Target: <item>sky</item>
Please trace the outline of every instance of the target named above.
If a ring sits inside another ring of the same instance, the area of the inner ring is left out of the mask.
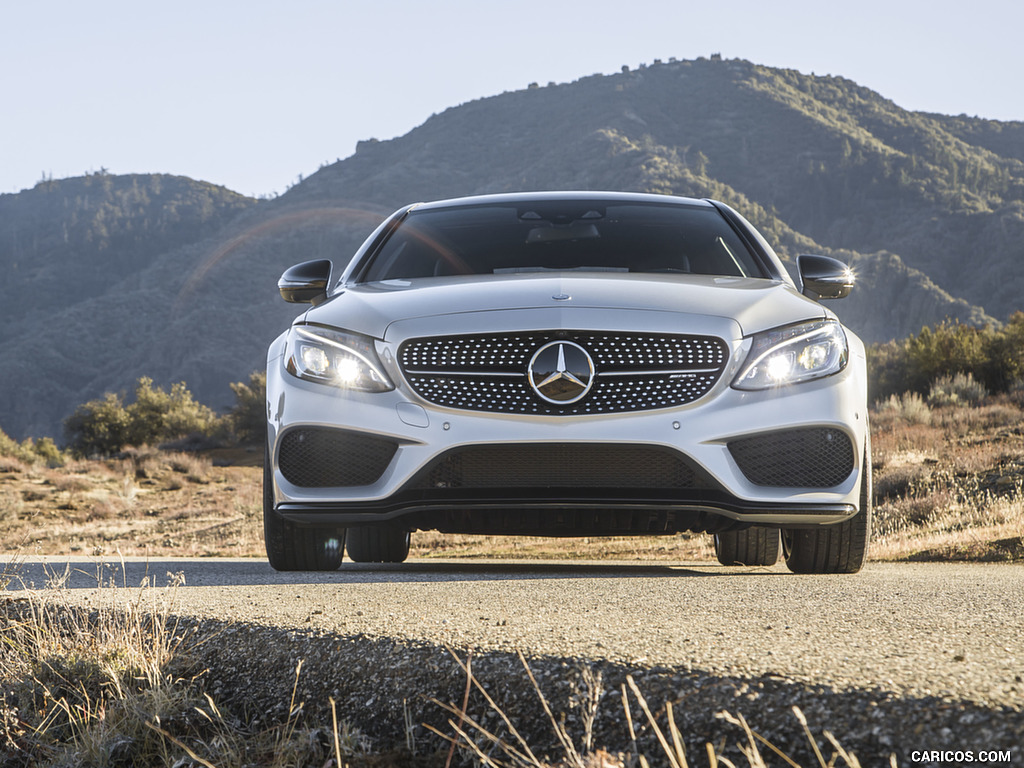
[[[30,188],[43,178],[62,178],[105,170],[113,174],[164,173],[189,176],[253,196],[274,196],[326,164],[352,155],[357,141],[401,136],[451,106],[537,84],[561,83],[598,73],[610,74],[659,59],[694,59],[716,53],[769,66],[849,78],[908,109],[1024,121],[1024,62],[1019,41],[1024,24],[1024,4],[1016,0],[885,0],[833,3],[810,0],[699,2],[695,0],[428,0],[244,0],[31,0],[0,0],[0,195]]]

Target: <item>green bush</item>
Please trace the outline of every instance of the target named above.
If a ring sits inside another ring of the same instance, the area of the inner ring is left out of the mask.
[[[103,398],[83,403],[65,422],[65,433],[70,449],[74,454],[84,456],[114,454],[127,445],[157,444],[195,434],[208,435],[217,427],[218,419],[211,409],[195,401],[183,382],[172,385],[170,392],[154,386],[151,379],[143,376],[136,384],[134,402],[125,407],[122,395],[107,392]]]
[[[211,409],[195,401],[183,382],[173,384],[169,392],[154,386],[151,378],[143,377],[138,380],[135,390],[135,401],[127,407],[128,427],[126,434],[126,444],[137,446],[164,442],[192,435],[209,435],[217,424],[217,417]]]
[[[64,454],[55,443],[52,438],[46,437],[34,440],[28,438],[25,442],[31,442],[32,446],[32,451],[52,468],[62,466],[66,463]]]
[[[46,437],[36,440],[29,438],[19,443],[0,430],[0,456],[15,459],[28,464],[44,461],[51,467],[62,466],[65,462],[65,456],[50,437]]]
[[[928,394],[933,383],[945,377],[968,375],[988,391],[996,394],[1009,392],[1014,382],[1024,377],[1024,312],[1017,312],[1003,328],[977,328],[956,323],[944,323],[932,328],[924,328],[919,335],[868,347],[869,387],[872,399],[882,400],[907,391]]]
[[[73,414],[64,421],[64,428],[69,450],[78,456],[109,455],[118,451],[127,443],[128,437],[129,417],[121,395],[107,392],[103,398],[89,401],[78,406]]]
[[[24,446],[11,438],[0,429],[0,456],[4,457],[17,459],[24,462],[30,462],[32,457],[30,451],[25,450]]]
[[[236,397],[236,404],[227,416],[231,433],[235,442],[246,444],[262,443],[266,432],[266,372],[256,371],[250,374],[248,383],[240,382],[232,383],[230,386]]]
[[[248,383],[238,382],[230,385],[237,403],[228,414],[222,417],[206,406],[196,401],[184,382],[175,383],[168,391],[154,385],[152,379],[144,376],[137,381],[132,402],[126,406],[123,395],[108,392],[101,398],[81,404],[65,422],[65,436],[70,451],[77,456],[109,456],[128,446],[156,445],[186,438],[202,438],[196,444],[215,442],[250,443],[262,440],[265,430],[266,375],[263,371],[250,374]],[[36,452],[48,459],[56,447],[52,441],[36,443]]]

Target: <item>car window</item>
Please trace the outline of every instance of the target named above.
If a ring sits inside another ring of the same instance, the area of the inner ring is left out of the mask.
[[[461,275],[504,274],[566,270],[635,273],[667,273],[754,277],[766,277],[756,259],[716,209],[694,206],[647,204],[604,204],[591,201],[555,201],[516,205],[508,204],[432,210],[412,211],[362,270],[359,282]]]

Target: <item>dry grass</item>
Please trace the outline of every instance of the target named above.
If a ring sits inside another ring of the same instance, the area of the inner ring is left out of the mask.
[[[181,575],[168,574],[167,587],[157,587],[154,580],[132,590],[105,580],[103,565],[96,566],[101,605],[90,611],[68,604],[63,584],[69,574],[52,572],[46,588],[9,594],[0,611],[0,764],[60,768],[67,766],[182,766],[247,765],[275,768],[305,765],[328,765],[331,757],[352,757],[362,746],[359,733],[343,726],[330,731],[303,725],[303,707],[293,694],[285,722],[254,728],[221,711],[200,685],[201,670],[192,669],[189,657],[194,646],[217,639],[182,629],[173,617],[176,591]],[[6,578],[18,578],[8,570]]]
[[[662,710],[654,712],[632,676],[627,676],[619,691],[628,739],[623,749],[613,752],[594,747],[593,733],[603,692],[602,675],[584,666],[572,698],[579,712],[575,719],[582,723],[581,743],[575,742],[566,726],[565,713],[554,712],[522,653],[519,659],[546,716],[556,743],[561,746],[561,757],[554,763],[538,758],[535,751],[472,671],[471,657],[464,660],[448,649],[466,677],[465,695],[461,706],[434,699],[434,703],[451,715],[447,721],[451,736],[427,724],[427,729],[450,744],[445,767],[450,765],[456,749],[462,748],[474,764],[499,768],[647,768],[651,765],[667,765],[673,768],[689,768],[683,736],[677,724],[671,702],[666,702]],[[765,754],[795,767],[797,763],[776,745],[751,729],[743,716],[721,711],[714,716],[736,727],[741,737],[735,746],[751,768],[766,768]],[[857,758],[842,747],[837,739],[827,731],[822,734],[833,750],[827,762],[800,708],[792,707],[793,711],[820,768],[831,768],[844,765],[850,768],[861,768]],[[507,736],[500,737],[482,723],[483,718],[470,716],[467,709],[470,693],[476,690],[503,725]],[[710,768],[735,768],[735,763],[723,755],[725,745],[705,742],[704,756]],[[648,729],[656,738],[661,751],[650,757],[639,748],[637,735],[641,728]],[[890,757],[890,764],[895,766],[895,757]]]
[[[115,460],[73,462],[54,470],[37,465],[21,465],[16,471],[0,472],[0,533],[8,551],[25,551],[41,554],[98,553],[119,551],[125,555],[160,556],[264,556],[262,537],[262,513],[259,469],[249,466],[215,466],[209,457],[144,448],[130,451]],[[250,455],[244,452],[235,458],[245,459]]]
[[[78,610],[65,603],[61,586],[68,573],[53,572],[45,589],[22,592],[21,599],[7,599],[0,636],[0,678],[5,682],[0,736],[5,754],[24,757],[26,765],[105,764],[118,754],[119,744],[137,743],[146,753],[159,749],[159,740],[147,732],[143,711],[157,718],[171,719],[181,716],[188,706],[170,669],[181,640],[167,620],[171,606],[165,591],[140,592],[137,599],[125,603],[117,589],[104,590],[109,602],[92,611]]]
[[[875,560],[974,560],[989,561],[1024,560],[1024,411],[1011,398],[993,398],[977,408],[934,408],[924,424],[916,413],[911,422],[883,409],[874,415],[873,446],[875,473],[876,522],[871,554]]]

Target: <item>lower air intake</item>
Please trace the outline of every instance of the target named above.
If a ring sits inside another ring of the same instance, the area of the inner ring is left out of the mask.
[[[788,430],[731,441],[728,448],[741,471],[751,483],[762,486],[805,488],[832,488],[844,482],[854,470],[854,453],[852,441],[844,431],[831,428],[806,428]]]
[[[299,487],[341,487],[370,485],[377,482],[389,465],[397,449],[395,442],[376,437],[327,428],[308,427],[290,430],[281,438],[278,463],[280,470],[287,481]]]
[[[526,444],[522,445],[487,445],[454,450],[437,459],[420,478],[419,488],[459,488],[474,489],[497,488],[635,488],[660,489],[697,487],[697,478],[692,468],[675,452],[642,446],[621,446],[596,444]]]

